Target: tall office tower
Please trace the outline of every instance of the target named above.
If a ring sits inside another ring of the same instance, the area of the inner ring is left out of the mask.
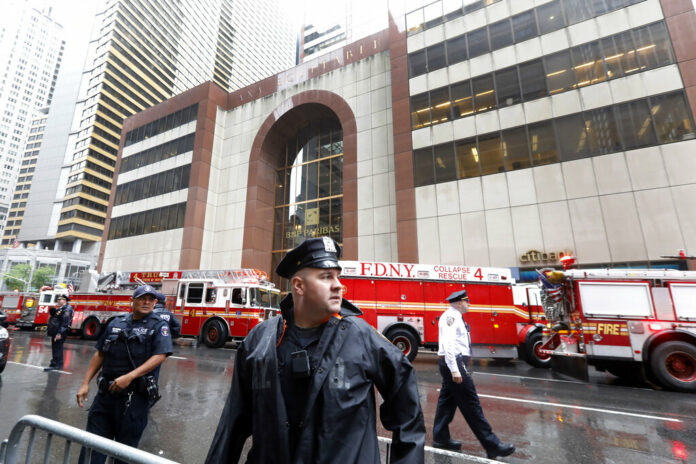
[[[97,13],[66,148],[38,158],[37,177],[45,172],[41,186],[32,185],[19,240],[24,243],[41,241],[44,246],[76,252],[95,253],[94,242],[101,240],[124,119],[201,83],[212,80],[227,92],[293,65],[295,50],[293,30],[281,15],[278,0],[231,0],[144,1],[130,0],[106,0]],[[58,176],[55,167],[56,159],[62,160]]]
[[[14,244],[23,219],[26,204],[34,174],[41,145],[47,120],[49,107],[45,107],[36,111],[29,127],[29,133],[26,144],[14,190],[5,229],[2,238],[1,245],[9,245]]]
[[[6,217],[20,164],[20,157],[29,133],[31,120],[36,109],[50,104],[64,48],[64,29],[50,17],[50,10],[46,12],[32,8],[27,1],[13,0],[6,5],[0,18],[0,72],[2,76],[0,84],[0,234],[5,227]]]

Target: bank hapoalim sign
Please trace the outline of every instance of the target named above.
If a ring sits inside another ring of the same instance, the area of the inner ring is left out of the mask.
[[[525,264],[556,264],[560,263],[561,258],[565,256],[571,256],[572,252],[566,250],[564,251],[556,251],[550,252],[535,250],[530,250],[520,256],[519,259],[520,263]]]

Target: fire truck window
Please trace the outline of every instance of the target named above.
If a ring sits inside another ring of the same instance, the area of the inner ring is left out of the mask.
[[[271,303],[270,299],[270,295],[268,291],[260,288],[255,288],[257,289],[253,289],[253,297],[252,302],[255,302],[255,305],[261,307],[270,307]]]
[[[201,303],[203,296],[204,284],[200,283],[189,283],[188,288],[187,303]]]
[[[279,308],[280,300],[280,293],[276,292],[272,292],[271,295],[271,306],[274,308]]]
[[[215,303],[217,298],[217,289],[215,288],[208,288],[206,291],[206,303]]]
[[[232,298],[231,300],[232,304],[237,304],[241,305],[243,304],[242,293],[243,289],[239,288],[234,288],[232,291]]]
[[[186,288],[186,284],[180,284],[179,291],[179,298],[183,299],[185,295]]]
[[[43,304],[47,304],[51,303],[52,295],[50,294],[45,294],[41,296],[41,303]]]

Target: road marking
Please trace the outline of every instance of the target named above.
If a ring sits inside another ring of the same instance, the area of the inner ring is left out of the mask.
[[[487,464],[496,463],[505,464],[500,461],[492,459],[484,458],[468,454],[461,451],[453,451],[436,448],[428,446],[424,446],[425,452],[429,452],[435,455],[445,456],[457,458],[463,462]],[[378,441],[386,444],[390,444],[393,442],[390,438],[378,436]]]
[[[544,381],[556,382],[578,384],[586,384],[586,382],[565,380],[559,379],[544,378],[525,376],[521,376],[506,374],[489,373],[485,372],[471,371],[477,375],[485,375],[506,377],[537,380]]]
[[[173,356],[169,356],[170,359],[177,359],[182,360],[186,360],[189,359],[185,357]]]
[[[598,412],[617,415],[621,415],[633,417],[681,423],[683,420],[671,418],[666,417],[632,413],[612,410],[588,407],[576,405],[556,403],[505,397],[485,394],[479,394],[480,397],[525,403],[571,409]]]
[[[540,377],[520,376],[507,374],[503,374],[482,372],[472,371],[475,375],[484,375],[506,377],[524,379],[543,381],[555,382],[576,384],[587,385],[587,382],[556,379],[546,378]],[[654,391],[650,388],[627,386],[624,388],[632,388],[640,390],[649,391]],[[608,385],[599,385],[601,387]]]
[[[24,363],[20,363],[11,361],[6,361],[11,364],[20,365],[37,369],[43,370],[45,368],[42,366],[38,366]],[[51,372],[56,372],[68,374],[72,374],[72,372],[65,371],[61,370],[56,370]]]

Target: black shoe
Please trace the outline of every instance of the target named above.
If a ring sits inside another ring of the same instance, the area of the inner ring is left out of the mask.
[[[435,441],[433,441],[433,447],[441,449],[451,450],[455,451],[459,451],[461,448],[461,442],[459,441],[453,440],[449,439],[451,440],[441,442]]]
[[[487,457],[490,459],[494,459],[498,457],[503,457],[511,455],[515,450],[515,446],[512,444],[500,443],[496,448],[487,451]]]
[[[44,371],[51,371],[58,370],[58,368],[51,366],[44,368]]]

